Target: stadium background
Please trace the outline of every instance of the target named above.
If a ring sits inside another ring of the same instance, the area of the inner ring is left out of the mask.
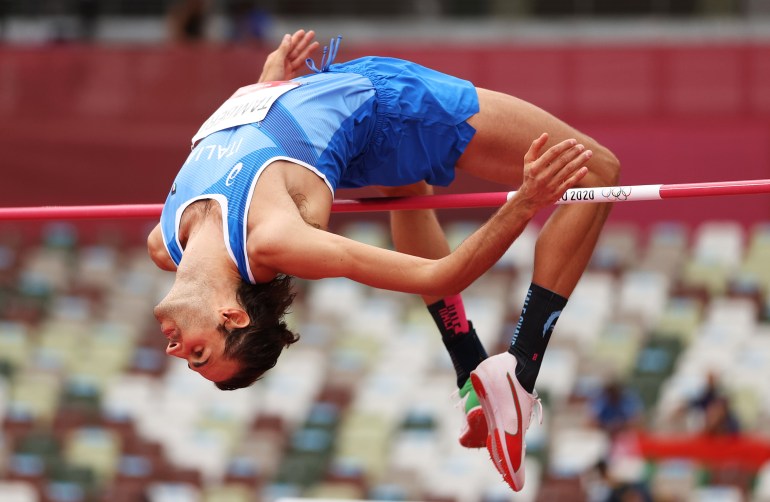
[[[443,501],[552,500],[609,500],[612,487],[656,500],[770,500],[770,390],[770,235],[768,195],[617,204],[587,275],[577,289],[551,343],[538,387],[546,406],[545,422],[530,430],[527,488],[513,496],[495,473],[484,451],[463,451],[455,442],[462,414],[452,406],[453,373],[428,314],[416,299],[366,289],[342,280],[297,285],[300,300],[290,320],[303,337],[266,379],[250,389],[223,394],[166,356],[150,309],[169,287],[171,276],[153,269],[142,244],[152,222],[0,223],[0,500],[251,501],[291,497]],[[770,178],[770,1],[711,0],[369,1],[204,2],[200,18],[174,1],[0,1],[0,204],[7,205],[161,203],[197,126],[233,89],[253,81],[281,34],[303,27],[316,30],[321,43],[341,33],[344,37],[338,60],[373,54],[406,58],[528,100],[567,120],[613,149],[623,164],[622,184],[678,183]],[[497,266],[467,292],[467,310],[490,350],[502,350],[517,317],[531,268],[531,250],[541,215]],[[593,411],[610,380],[639,398],[638,412],[623,424],[599,422]],[[333,228],[352,237],[388,246],[385,215],[336,215]],[[485,210],[441,211],[454,245],[492,212]],[[710,375],[715,374],[728,414],[691,406]],[[463,178],[454,191],[488,191],[508,188]],[[366,191],[340,191],[339,198],[373,195]]]

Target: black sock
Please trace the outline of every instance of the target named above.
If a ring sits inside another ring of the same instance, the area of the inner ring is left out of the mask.
[[[463,386],[479,363],[487,358],[487,354],[474,329],[471,322],[467,320],[461,298],[457,295],[443,299],[427,307],[441,334],[443,342],[449,354],[456,372],[458,389]]]
[[[520,383],[525,390],[532,394],[541,365],[543,356],[555,325],[568,299],[535,284],[531,284],[525,300],[521,316],[514,332],[508,352],[514,355],[517,360],[517,376]]]

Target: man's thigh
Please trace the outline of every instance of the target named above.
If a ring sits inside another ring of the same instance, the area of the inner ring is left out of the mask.
[[[541,108],[516,97],[484,89],[478,89],[480,111],[466,122],[476,129],[476,133],[457,163],[458,168],[484,179],[517,187],[522,182],[523,160],[525,155],[534,140],[544,132],[549,133],[549,139],[543,151],[553,145],[566,139],[573,138],[595,152],[604,150],[597,142]]]

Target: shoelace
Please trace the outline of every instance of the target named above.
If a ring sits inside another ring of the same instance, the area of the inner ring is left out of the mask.
[[[537,416],[539,424],[542,425],[543,421],[543,409],[541,400],[538,396],[536,392],[533,394],[534,398],[534,402],[538,405],[532,409],[532,414]]]
[[[454,408],[457,409],[464,408],[464,404],[467,399],[467,395],[460,398],[460,389],[456,389],[450,394],[450,399],[454,401]]]
[[[316,73],[320,73],[328,71],[329,67],[333,63],[339,49],[339,46],[341,42],[342,36],[338,35],[337,37],[331,39],[329,46],[324,46],[321,62],[321,69],[317,68],[313,59],[308,57],[306,60],[306,66],[312,71]]]

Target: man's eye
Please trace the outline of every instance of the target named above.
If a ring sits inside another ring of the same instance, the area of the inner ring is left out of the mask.
[[[196,350],[198,351],[194,351],[193,354],[194,357],[199,359],[202,358],[203,354],[203,350]]]

